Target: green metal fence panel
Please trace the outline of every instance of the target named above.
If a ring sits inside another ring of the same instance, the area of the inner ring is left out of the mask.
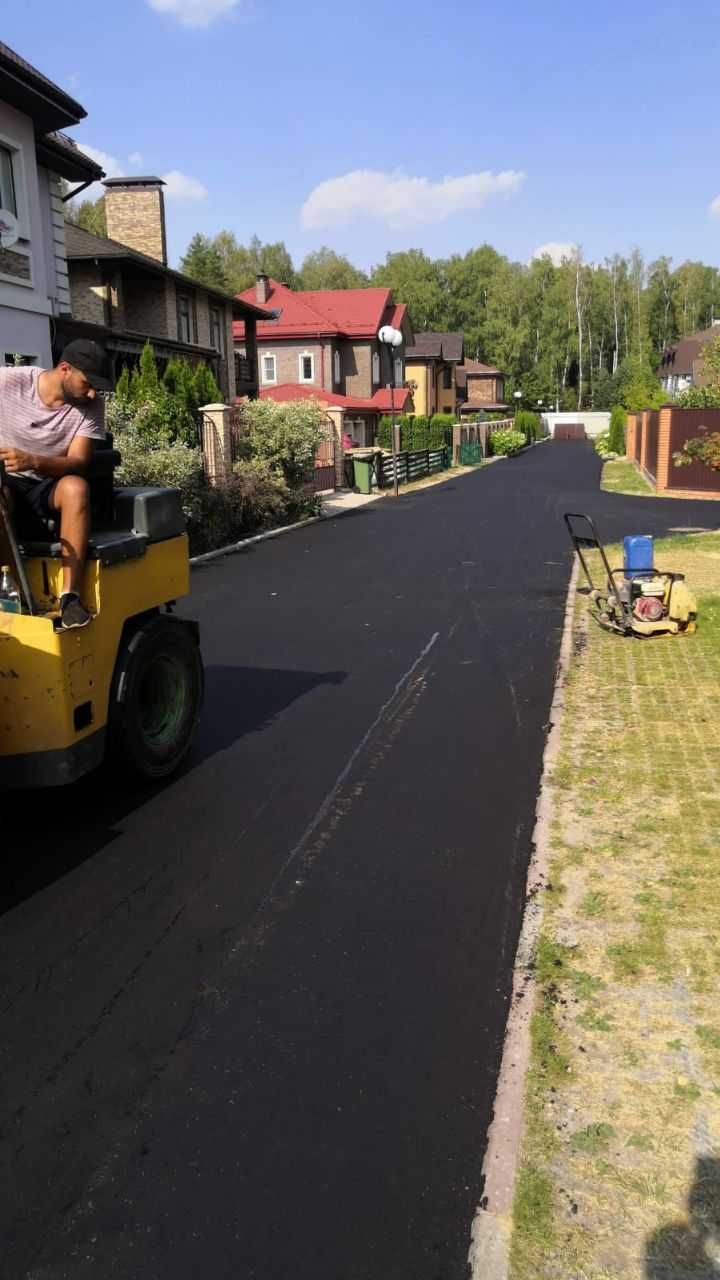
[[[482,451],[482,445],[478,442],[472,443],[461,443],[460,450],[460,459],[461,465],[475,465],[482,461],[483,456]]]

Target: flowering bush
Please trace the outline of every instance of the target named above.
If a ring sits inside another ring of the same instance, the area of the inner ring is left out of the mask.
[[[690,440],[686,441],[681,452],[673,453],[673,459],[675,466],[689,465],[694,461],[700,461],[711,469],[720,471],[720,433],[714,432],[705,434]]]
[[[526,443],[526,438],[523,432],[518,431],[508,428],[504,428],[490,433],[489,440],[489,449],[491,454],[497,456],[513,456],[523,449]]]

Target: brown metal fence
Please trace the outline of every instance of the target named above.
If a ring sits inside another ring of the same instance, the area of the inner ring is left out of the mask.
[[[639,412],[636,416],[636,426],[634,438],[634,460],[639,463],[641,458],[643,430],[643,415]]]
[[[706,431],[710,433],[720,430],[720,410],[684,409],[673,411],[671,417],[670,440],[670,464],[668,472],[668,488],[672,489],[720,492],[720,473],[700,462],[695,461],[686,466],[676,467],[672,460],[673,454],[681,451],[686,441],[701,435]]]

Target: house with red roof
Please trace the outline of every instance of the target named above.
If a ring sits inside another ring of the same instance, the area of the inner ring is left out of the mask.
[[[372,444],[378,416],[391,410],[389,383],[395,378],[393,397],[395,412],[406,412],[413,406],[410,391],[405,385],[405,350],[414,340],[405,304],[396,303],[389,288],[313,291],[295,291],[261,273],[254,286],[239,295],[239,300],[269,309],[272,319],[258,321],[255,343],[240,320],[232,326],[237,357],[257,361],[260,395],[282,401],[314,396],[329,406],[343,410],[344,429],[358,445]],[[392,351],[393,366],[377,335],[380,328],[388,323],[403,333],[404,343]]]

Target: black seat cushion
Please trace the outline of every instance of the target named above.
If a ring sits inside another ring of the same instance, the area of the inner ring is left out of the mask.
[[[113,530],[92,532],[88,546],[88,559],[97,559],[104,565],[112,565],[128,560],[142,557],[145,553],[148,539],[131,531]],[[20,545],[23,555],[60,559],[62,551],[61,544],[55,541],[28,538],[21,541]]]

